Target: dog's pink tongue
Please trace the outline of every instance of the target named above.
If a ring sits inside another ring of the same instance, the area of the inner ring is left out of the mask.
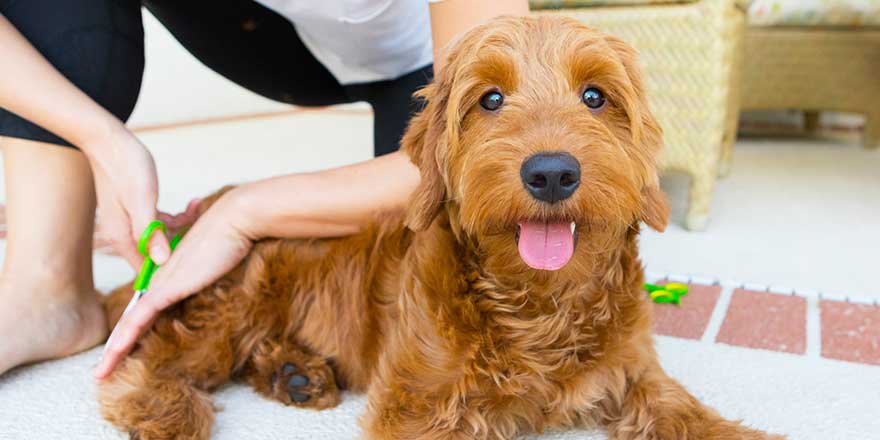
[[[574,243],[570,222],[528,222],[524,221],[519,224],[520,228],[518,248],[521,257],[526,264],[534,269],[549,270],[557,270],[566,265],[573,255]]]

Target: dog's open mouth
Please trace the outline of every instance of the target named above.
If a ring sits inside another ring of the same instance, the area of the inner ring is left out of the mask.
[[[565,221],[521,221],[516,236],[519,253],[524,262],[533,269],[554,271],[562,268],[569,262],[573,254],[576,240],[577,229],[575,222]]]

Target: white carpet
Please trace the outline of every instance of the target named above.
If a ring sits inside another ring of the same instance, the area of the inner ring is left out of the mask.
[[[658,346],[664,367],[702,401],[717,408],[725,417],[744,420],[754,427],[785,433],[797,440],[876,439],[880,428],[878,413],[880,382],[880,368],[662,337],[658,337]],[[101,419],[94,396],[95,388],[89,373],[101,351],[96,349],[74,357],[15,370],[0,378],[0,439],[125,439],[125,435]],[[224,409],[218,414],[214,437],[218,440],[275,439],[350,439],[359,437],[358,418],[364,407],[364,396],[348,394],[338,408],[319,412],[292,408],[264,399],[242,385],[232,385],[217,393],[216,400]],[[606,439],[599,430],[546,434],[539,439]]]

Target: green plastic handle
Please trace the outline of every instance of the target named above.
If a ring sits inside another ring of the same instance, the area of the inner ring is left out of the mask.
[[[138,250],[141,255],[149,259],[148,245],[151,237],[156,229],[161,229],[162,233],[165,234],[166,230],[164,223],[158,220],[153,220],[155,221],[150,222],[143,232],[138,242]]]
[[[138,291],[146,291],[152,276],[159,266],[149,257],[147,246],[152,235],[157,229],[161,229],[162,233],[166,233],[166,229],[165,224],[158,220],[153,220],[145,229],[138,242],[138,250],[145,258],[140,270],[133,284],[133,290]],[[180,234],[176,234],[169,244],[170,250],[174,250],[182,237]]]
[[[136,291],[146,290],[146,288],[153,273],[155,269],[155,263],[148,257],[146,257],[142,264],[141,268],[134,282],[133,286],[133,290]]]

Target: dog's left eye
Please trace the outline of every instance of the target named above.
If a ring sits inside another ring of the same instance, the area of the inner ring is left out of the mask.
[[[598,89],[594,87],[591,87],[586,89],[583,93],[582,100],[586,104],[588,108],[595,110],[602,108],[605,104],[606,100],[602,92]]]
[[[483,95],[480,100],[480,105],[485,109],[490,111],[494,111],[498,109],[503,105],[504,97],[500,92],[496,91],[492,91]]]

